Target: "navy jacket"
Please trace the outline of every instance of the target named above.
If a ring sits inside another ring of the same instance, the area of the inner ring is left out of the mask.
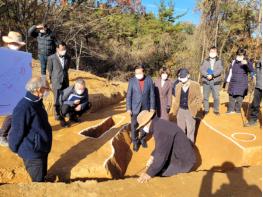
[[[142,93],[140,89],[139,80],[135,77],[131,78],[129,81],[128,89],[126,98],[127,102],[126,106],[127,110],[131,110],[133,114],[139,114],[140,111],[145,110],[155,109],[155,100],[154,85],[152,80],[151,77],[147,76],[146,76],[144,80],[144,89]]]
[[[232,69],[232,76],[229,83],[229,87],[228,92],[230,95],[237,96],[246,96],[248,91],[248,74],[251,73],[252,78],[253,76],[254,71],[253,66],[253,62],[250,61],[249,60],[247,65],[242,64],[242,63],[236,60],[230,65],[230,69]],[[229,73],[226,78],[226,80],[227,80]]]
[[[46,155],[50,152],[52,144],[52,129],[48,121],[48,116],[43,104],[42,99],[40,99],[29,92],[27,92],[25,97],[18,103],[13,112],[12,126],[8,137],[9,145],[10,149],[24,159],[38,159]]]
[[[61,105],[66,104],[72,106],[70,107],[74,107],[74,102],[72,101],[68,101],[69,96],[72,94],[78,94],[75,92],[74,85],[72,86],[67,87],[69,88],[64,89],[61,95],[59,96],[61,97],[60,100],[62,102]],[[85,90],[82,95],[79,95],[83,97],[80,99],[81,109],[82,110],[88,109],[89,99],[88,94],[88,90],[86,87]]]

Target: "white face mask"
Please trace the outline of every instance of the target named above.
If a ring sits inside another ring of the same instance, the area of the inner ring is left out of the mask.
[[[179,78],[179,79],[182,83],[186,83],[188,81],[188,77],[184,77],[186,78]]]
[[[164,81],[167,80],[168,76],[166,73],[164,73],[161,75],[161,79]]]
[[[146,125],[143,129],[145,133],[149,133],[150,132],[148,127]]]
[[[47,98],[48,97],[50,92],[46,90],[45,90],[42,97],[45,98]]]
[[[40,32],[41,33],[46,33],[46,30],[45,29],[41,29]]]
[[[80,89],[74,91],[79,95],[82,95],[84,92],[84,90],[78,90]]]
[[[209,57],[212,58],[212,59],[217,57],[217,53],[211,52],[210,54],[209,52]]]
[[[62,51],[60,51],[59,54],[60,56],[64,56],[66,54],[66,50]]]
[[[245,58],[242,56],[237,56],[236,59],[236,60],[240,62]]]
[[[19,46],[15,45],[13,45],[9,44],[8,47],[9,49],[14,50],[19,50],[21,48]]]
[[[135,74],[135,76],[138,80],[142,80],[144,76],[144,74]]]

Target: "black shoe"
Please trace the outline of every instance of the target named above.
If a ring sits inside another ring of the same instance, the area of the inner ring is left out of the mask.
[[[210,112],[208,111],[204,111],[203,114],[205,116]]]
[[[138,143],[134,143],[133,146],[133,151],[138,152],[139,148],[139,144]]]
[[[147,148],[148,147],[146,141],[145,140],[141,140],[141,144],[143,148]]]
[[[60,119],[60,123],[61,127],[66,128],[64,127],[69,127],[69,124],[65,121],[64,117],[63,119]]]
[[[217,116],[220,116],[220,113],[219,112],[215,112],[213,113]]]
[[[250,121],[246,123],[245,126],[246,127],[256,126],[257,124],[258,123],[254,121]]]
[[[69,120],[71,121],[69,122],[73,122],[78,123],[80,122],[80,119],[76,116],[71,116]]]

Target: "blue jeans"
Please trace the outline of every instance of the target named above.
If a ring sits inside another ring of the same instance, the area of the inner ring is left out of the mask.
[[[27,159],[23,159],[25,167],[27,171],[31,178],[32,182],[43,182],[45,181],[45,177],[47,174],[47,160],[48,160],[47,156],[44,156],[44,157],[37,159],[33,159],[29,160]]]
[[[41,67],[41,75],[46,75],[47,62],[48,56],[39,54],[38,56],[40,61]]]

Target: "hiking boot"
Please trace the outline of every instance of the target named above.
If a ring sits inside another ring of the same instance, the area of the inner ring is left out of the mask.
[[[145,140],[141,140],[141,144],[143,148],[147,148],[148,147],[146,141]]]
[[[0,146],[7,147],[8,147],[8,142],[6,137],[0,137]]]
[[[243,126],[247,127],[256,126],[257,124],[257,122],[255,121],[250,121],[248,122]]]
[[[134,143],[133,146],[133,150],[134,152],[138,152],[139,148],[139,143]]]

